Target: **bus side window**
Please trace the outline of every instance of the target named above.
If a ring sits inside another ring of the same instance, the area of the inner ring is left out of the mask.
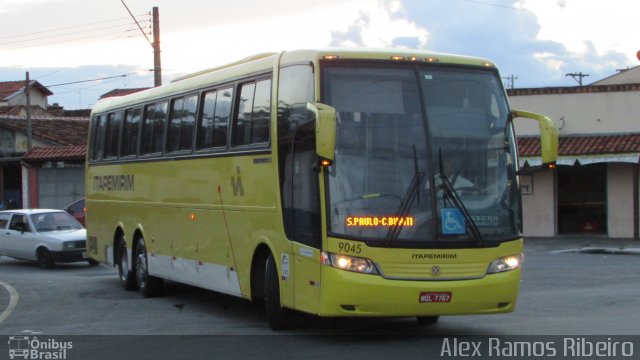
[[[161,153],[162,149],[162,145],[164,125],[167,109],[167,102],[163,102],[161,103],[146,105],[143,123],[141,146],[141,154]]]
[[[288,239],[317,248],[321,247],[321,234],[318,173],[312,169],[316,159],[315,148],[315,124],[306,107],[308,102],[314,101],[313,67],[307,65],[286,66],[280,70],[278,109],[278,133],[280,186],[282,198],[283,217],[286,235]]]
[[[208,92],[204,94],[201,116],[198,123],[197,136],[197,149],[217,148],[226,147],[227,143],[227,135],[228,125],[231,113],[233,90],[232,88],[220,89],[222,90]]]
[[[122,120],[123,115],[121,111],[113,113],[109,113],[105,131],[104,150],[104,158],[114,158],[118,156],[119,143],[120,137],[120,132]]]
[[[170,115],[169,126],[167,137],[166,151],[169,152],[184,150],[191,150],[192,148],[193,132],[197,107],[197,95],[193,95],[185,98],[174,99],[172,103],[172,107]]]
[[[103,156],[104,144],[106,115],[94,116],[94,139],[93,143],[94,145],[92,151],[91,158],[94,160],[100,160]]]
[[[240,90],[240,96],[238,100],[238,109],[234,126],[233,136],[234,140],[233,145],[237,146],[269,142],[270,105],[271,97],[271,80],[267,79],[241,85]]]
[[[124,120],[123,129],[122,139],[121,144],[121,156],[137,155],[138,134],[140,122],[141,112],[141,108],[135,108],[126,110],[126,115]]]

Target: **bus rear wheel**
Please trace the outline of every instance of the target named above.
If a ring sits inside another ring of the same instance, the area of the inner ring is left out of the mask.
[[[118,264],[119,280],[122,287],[127,291],[131,291],[136,289],[136,283],[134,275],[130,268],[129,263],[129,259],[127,250],[126,241],[122,238],[118,246]]]
[[[294,321],[294,315],[292,311],[281,306],[280,297],[279,278],[275,259],[272,254],[269,254],[265,266],[265,278],[264,299],[266,316],[270,327],[274,330],[293,329]]]
[[[159,278],[149,275],[148,270],[148,260],[146,248],[143,238],[140,238],[136,245],[134,261],[135,259],[135,277],[138,288],[141,294],[145,297],[152,297],[157,296],[161,293],[163,285],[163,280]]]

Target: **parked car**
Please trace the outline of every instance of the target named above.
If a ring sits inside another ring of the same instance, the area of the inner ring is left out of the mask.
[[[84,226],[86,226],[85,221],[85,202],[84,198],[77,200],[65,207],[64,210],[70,214],[79,222]]]
[[[51,268],[55,262],[66,263],[70,262],[87,261],[91,264],[96,264],[95,260],[88,258],[86,251],[86,231],[83,226],[65,211],[49,209],[24,209],[20,210],[12,210],[0,211],[0,255],[4,255],[12,258],[35,261],[43,268]]]

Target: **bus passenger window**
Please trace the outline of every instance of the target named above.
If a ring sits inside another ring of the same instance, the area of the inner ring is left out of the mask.
[[[109,114],[106,126],[106,130],[104,146],[104,158],[113,158],[118,156],[119,142],[120,132],[120,128],[122,121],[122,112],[118,112]]]
[[[102,159],[103,155],[104,141],[106,122],[106,116],[104,115],[94,117],[94,145],[92,154],[91,158],[94,160],[98,160]]]
[[[167,110],[167,102],[162,103],[146,105],[142,133],[141,154],[145,154],[158,153],[162,151],[162,142],[165,118]]]
[[[269,141],[270,106],[271,80],[267,79],[242,85],[240,91],[240,96],[237,115],[234,130],[234,146],[243,145],[264,143]]]
[[[225,147],[227,143],[227,134],[228,124],[231,112],[232,96],[233,92],[232,88],[228,88],[217,91],[207,92],[204,96],[202,111],[202,116],[199,120],[198,124],[197,141],[197,149],[202,149],[218,147]]]
[[[197,106],[197,95],[193,95],[185,98],[180,98],[173,101],[167,137],[166,151],[170,152],[182,150],[189,150],[192,148],[193,130]]]
[[[141,113],[141,108],[127,110],[123,126],[123,131],[121,145],[121,156],[136,155],[137,151],[138,135]]]

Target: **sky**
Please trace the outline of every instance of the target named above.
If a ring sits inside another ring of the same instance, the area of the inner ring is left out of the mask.
[[[0,81],[23,80],[26,72],[54,93],[49,99],[49,104],[57,103],[68,109],[90,108],[100,95],[116,88],[148,87],[153,85],[153,49],[143,32],[151,40],[151,8],[157,5],[160,15],[160,40],[164,84],[184,74],[225,64],[254,54],[302,48],[344,47],[411,48],[485,57],[496,63],[507,86],[524,87],[573,86],[578,84],[567,73],[585,73],[584,83],[588,84],[614,74],[619,70],[639,65],[640,40],[637,35],[640,24],[640,2],[636,0],[398,0],[124,0],[144,31],[139,29],[120,0],[0,0]]]

